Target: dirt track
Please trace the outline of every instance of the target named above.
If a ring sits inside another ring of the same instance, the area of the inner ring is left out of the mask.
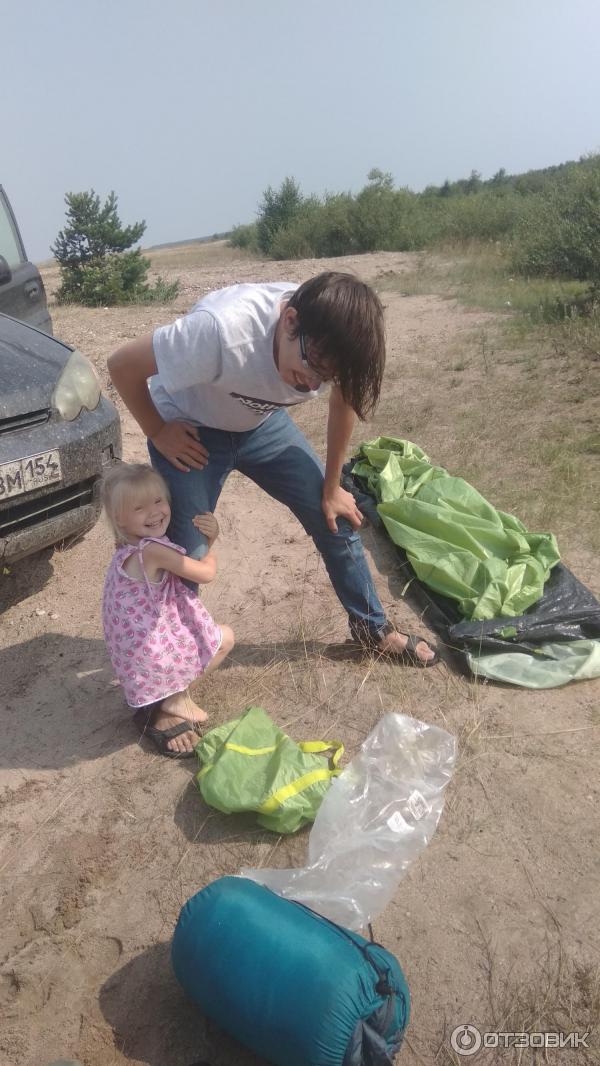
[[[229,664],[195,691],[215,723],[233,717],[252,701],[260,704],[297,739],[341,735],[351,755],[383,712],[396,709],[449,729],[460,738],[461,756],[439,832],[375,926],[376,937],[398,955],[411,987],[414,1014],[399,1064],[449,1063],[448,1033],[461,1022],[518,1028],[546,998],[544,1021],[584,1031],[592,1008],[593,972],[599,956],[597,825],[598,682],[539,693],[472,684],[446,663],[426,672],[335,658],[326,645],[346,639],[346,623],[317,555],[292,516],[240,476],[233,476],[218,507],[222,531],[219,577],[204,595],[209,610],[236,631],[237,646]],[[301,865],[307,834],[281,842],[247,822],[209,812],[195,788],[190,764],[168,762],[139,744],[112,677],[101,635],[99,604],[105,567],[111,555],[110,536],[101,522],[79,545],[22,562],[4,580],[0,675],[5,695],[0,763],[2,815],[1,877],[3,926],[0,945],[1,1066],[40,1066],[56,1057],[78,1057],[87,1066],[132,1063],[153,1066],[186,1066],[202,1057],[216,1066],[249,1066],[257,1061],[202,1020],[180,994],[169,967],[168,944],[182,902],[211,879],[246,865]],[[375,421],[356,430],[356,441],[389,431],[412,438],[440,463],[458,469],[465,444],[455,436],[448,396],[448,354],[486,317],[430,296],[405,298],[386,294],[389,359],[384,400]],[[119,343],[187,309],[203,292],[236,280],[302,279],[328,266],[321,262],[257,263],[227,255],[222,262],[176,270],[184,285],[174,308],[53,309],[55,333],[93,357],[106,383],[105,358]],[[422,628],[402,599],[394,557],[367,528],[364,536],[383,599],[400,628]],[[337,261],[371,279],[410,266],[410,257],[390,254]],[[581,579],[599,595],[598,561],[575,542],[563,554]],[[322,451],[327,407],[319,402],[301,411],[297,420]],[[142,436],[126,412],[122,412],[125,459],[146,458]],[[507,474],[492,453],[481,478],[490,485]],[[477,1064],[517,1062],[506,1052],[478,1055]]]

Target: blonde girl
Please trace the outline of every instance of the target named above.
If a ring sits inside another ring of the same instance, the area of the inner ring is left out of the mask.
[[[213,546],[220,530],[213,514],[206,513],[191,520],[208,540],[209,551],[200,561],[187,556],[184,548],[171,542],[166,535],[171,516],[168,487],[161,476],[150,465],[119,463],[110,470],[103,481],[103,505],[115,536],[116,548],[105,579],[102,608],[104,634],[111,661],[130,707],[136,709],[135,721],[140,731],[150,738],[162,754],[173,759],[192,755],[207,713],[192,701],[187,688],[199,676],[217,668],[234,645],[234,635],[229,626],[216,624],[194,591],[184,583],[207,583],[215,579],[217,564]]]

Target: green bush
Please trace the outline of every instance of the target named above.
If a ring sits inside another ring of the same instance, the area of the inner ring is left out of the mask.
[[[394,191],[391,175],[383,173],[375,168],[368,175],[369,184],[358,194],[355,201],[354,222],[357,243],[360,251],[388,250],[394,239],[393,235],[399,220],[399,193]]]
[[[141,255],[141,250],[127,251],[144,233],[146,226],[144,221],[126,227],[122,226],[117,213],[117,197],[112,191],[102,206],[98,195],[92,190],[88,192],[66,194],[67,220],[64,230],[60,231],[51,250],[60,264],[61,284],[55,295],[60,303],[78,303],[88,306],[107,306],[132,302],[171,301],[179,290],[179,281],[168,284],[161,278],[151,287],[146,280],[151,261]]]
[[[513,260],[515,269],[524,274],[595,281],[600,280],[600,165],[596,164],[566,171],[558,177],[539,196],[528,201],[521,221],[516,230],[513,246]]]
[[[276,259],[335,256],[376,251],[408,251],[421,249],[444,242],[468,242],[474,240],[499,240],[511,234],[518,220],[522,198],[498,181],[490,190],[475,181],[476,175],[462,183],[468,191],[445,196],[431,189],[420,195],[404,188],[394,189],[391,175],[373,169],[368,176],[368,184],[355,196],[349,193],[327,194],[321,201],[318,197],[303,198],[294,180],[287,178],[278,193],[269,188],[264,196],[256,231],[258,244],[264,253]],[[236,246],[248,246],[253,234],[253,227],[237,227],[241,232],[235,239]]]
[[[275,190],[270,186],[265,190],[259,210],[259,216],[256,225],[257,242],[260,249],[265,255],[271,255],[274,241],[278,231],[290,226],[300,215],[304,203],[304,199],[297,184],[293,178],[286,177],[279,189]]]
[[[250,224],[244,224],[235,226],[229,236],[228,242],[229,246],[258,253],[259,249],[257,235],[257,226],[255,222]]]
[[[169,283],[159,274],[153,287],[146,283],[135,291],[135,295],[130,302],[142,303],[146,304],[155,303],[171,303],[179,293],[180,284],[178,278]]]
[[[310,237],[306,230],[306,220],[298,220],[277,231],[273,238],[271,248],[270,257],[276,260],[311,258],[315,257],[314,249],[310,241]]]
[[[474,240],[487,241],[502,240],[513,232],[522,212],[522,199],[515,194],[498,195],[492,192],[483,191],[473,195],[450,198],[444,202],[444,208],[439,221],[440,238],[444,240],[466,242]]]
[[[354,198],[348,193],[326,195],[323,203],[316,205],[312,221],[312,233],[313,255],[320,257],[332,257],[359,252],[354,214]]]
[[[272,240],[270,254],[274,259],[313,258],[332,257],[354,253],[361,250],[357,242],[354,199],[350,194],[327,194],[322,203],[315,198],[306,199],[295,218],[276,232]]]
[[[419,194],[405,188],[395,189],[391,175],[375,169],[369,173],[367,185],[356,195],[344,193],[304,197],[293,178],[286,178],[278,190],[269,187],[264,194],[256,224],[234,229],[231,244],[258,250],[275,259],[334,256],[373,251],[409,251],[450,244],[454,246],[474,242],[495,243],[499,251],[510,250],[514,271],[535,275],[600,282],[600,155],[511,177],[502,167],[486,182],[473,170],[469,178],[428,187]],[[559,306],[547,309],[548,315],[561,315]],[[597,306],[597,287],[590,301]]]
[[[60,303],[76,303],[86,306],[108,306],[136,302],[142,303],[168,302],[176,296],[179,289],[179,281],[168,284],[160,277],[152,288],[145,280],[151,262],[144,258],[139,250],[92,259],[63,272],[63,281],[56,295]]]

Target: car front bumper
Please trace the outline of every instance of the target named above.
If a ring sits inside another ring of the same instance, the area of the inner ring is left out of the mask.
[[[48,417],[43,423],[0,434],[0,464],[54,450],[59,450],[62,473],[62,481],[0,501],[0,563],[10,563],[58,542],[83,533],[93,526],[100,512],[100,479],[107,468],[121,457],[121,433],[118,412],[110,401],[103,397],[93,412],[84,411],[72,422],[63,421],[53,412],[48,412]]]

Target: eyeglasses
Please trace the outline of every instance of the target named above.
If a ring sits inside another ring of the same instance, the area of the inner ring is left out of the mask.
[[[301,332],[298,334],[300,350],[300,357],[303,367],[312,374],[320,379],[322,383],[329,381],[331,378],[327,371],[322,368],[315,367],[309,358],[306,349],[306,344],[305,335]]]

